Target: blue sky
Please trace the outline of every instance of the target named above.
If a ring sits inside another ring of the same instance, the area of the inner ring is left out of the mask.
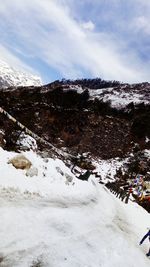
[[[128,82],[150,81],[150,1],[146,0],[47,0],[0,0],[0,59],[7,61],[12,66],[40,75],[44,83],[52,81],[56,79],[69,78],[73,79],[85,77],[90,78],[95,77],[99,77],[110,80],[118,80]]]

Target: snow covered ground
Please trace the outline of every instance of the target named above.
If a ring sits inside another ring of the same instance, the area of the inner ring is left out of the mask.
[[[88,182],[79,180],[72,174],[62,161],[50,159],[42,159],[31,151],[23,153],[32,163],[34,167],[38,167],[38,176],[26,177],[26,170],[18,170],[6,162],[16,154],[0,149],[0,252],[0,266],[3,267],[100,267],[138,267],[136,266],[149,267],[149,260],[145,255],[149,247],[148,240],[141,248],[138,243],[150,226],[150,218],[148,213],[136,204],[130,201],[128,205],[123,203],[113,195],[102,185],[97,183],[92,175]]]
[[[97,89],[88,89],[89,93],[90,99],[94,100],[96,98],[103,101],[104,102],[110,101],[111,102],[111,106],[119,109],[124,108],[129,104],[132,102],[135,104],[146,103],[144,104],[149,104],[150,102],[149,88],[149,84],[145,85],[144,84],[142,85],[141,83],[141,87],[140,91],[139,88],[136,88],[136,84],[130,85],[129,88],[127,88],[127,86],[125,83],[124,85],[120,85],[120,89],[113,87]],[[79,94],[83,93],[84,89],[83,90],[82,86],[76,85],[70,85],[70,86],[67,90],[71,89],[76,90]],[[66,91],[65,89],[62,90]],[[130,87],[130,90],[127,90],[129,89]]]
[[[99,174],[101,178],[100,180],[105,183],[109,181],[115,181],[116,178],[114,177],[116,173],[116,172],[121,166],[122,168],[124,164],[128,162],[128,158],[123,159],[117,158],[105,160],[101,160],[93,161],[93,165],[95,166],[95,172],[97,172],[98,176]]]
[[[104,102],[111,101],[111,105],[112,107],[121,108],[126,107],[129,103],[133,102],[135,104],[139,104],[143,102],[146,104],[149,104],[150,100],[146,98],[144,94],[142,96],[142,93],[136,92],[134,90],[130,92],[126,92],[123,87],[121,91],[118,91],[114,88],[108,88],[106,89],[92,90],[90,91],[90,95],[91,99],[97,98],[104,101]]]

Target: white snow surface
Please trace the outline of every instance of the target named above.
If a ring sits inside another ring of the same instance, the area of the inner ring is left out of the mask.
[[[7,152],[0,148],[0,251],[0,267],[34,267],[38,266],[49,267],[133,267],[141,266],[144,267],[149,267],[149,260],[145,255],[149,247],[148,241],[143,246],[139,246],[139,242],[150,226],[150,218],[148,213],[142,208],[130,200],[128,205],[115,198],[103,185],[97,183],[93,175],[88,182],[79,180],[74,176],[61,160],[47,159],[42,158],[32,151],[22,153],[32,162],[33,166],[38,168],[38,176],[32,177],[27,177],[24,170],[18,170],[6,162],[17,153]],[[69,176],[73,177],[68,182],[65,178]]]
[[[13,86],[40,86],[42,83],[41,79],[39,76],[33,75],[29,73],[25,72],[15,69],[5,62],[1,60],[0,61],[0,86],[3,88],[5,88]]]

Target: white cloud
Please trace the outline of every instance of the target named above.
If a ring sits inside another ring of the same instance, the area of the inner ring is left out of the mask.
[[[11,1],[9,0],[0,0],[0,18],[7,24],[12,35],[16,37],[16,39],[21,40],[25,53],[42,60],[50,66],[60,72],[63,77],[74,78],[81,76],[86,72],[90,73],[93,76],[99,76],[106,79],[113,79],[125,81],[138,81],[145,80],[149,77],[147,71],[144,70],[139,72],[141,65],[138,61],[135,56],[126,51],[126,55],[124,57],[124,48],[120,47],[119,43],[111,39],[107,34],[95,33],[93,21],[89,21],[81,25],[78,21],[74,19],[68,5],[65,5],[66,1],[54,0],[28,0],[24,1],[16,0]],[[6,42],[10,35],[5,32],[4,42]]]
[[[140,16],[136,18],[135,19],[133,23],[136,31],[140,31],[144,32],[144,33],[149,35],[150,33],[150,18],[144,17],[145,16]]]
[[[92,31],[93,29],[94,31],[95,26],[93,22],[91,21],[87,21],[89,22],[85,22],[80,25],[84,28],[83,29]]]
[[[137,14],[134,14],[133,19],[132,25],[135,29],[136,32],[139,32],[144,33],[148,35],[150,34],[150,15],[149,17],[150,11],[150,1],[144,0],[135,0],[135,5],[137,6],[137,10],[138,10]]]
[[[25,70],[29,72],[34,72],[33,69],[26,64],[24,63],[16,56],[8,49],[2,45],[0,43],[0,59],[6,62],[7,63],[8,63],[12,66],[14,66],[18,68],[18,69]]]

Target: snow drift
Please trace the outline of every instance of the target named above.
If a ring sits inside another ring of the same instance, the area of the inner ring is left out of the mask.
[[[137,267],[137,265],[144,267],[149,267],[149,260],[144,256],[149,247],[147,243],[140,248],[138,244],[142,236],[150,225],[150,221],[149,214],[137,204],[130,202],[128,206],[116,199],[103,185],[98,184],[92,175],[88,182],[78,180],[60,160],[46,159],[41,158],[31,151],[23,153],[32,163],[33,166],[38,168],[38,176],[26,177],[26,170],[19,170],[7,164],[8,160],[13,157],[17,153],[11,153],[0,149],[0,215],[0,266],[5,267],[30,267],[37,266],[54,267],[58,266],[75,267],[114,267],[118,266],[127,267]],[[73,177],[69,181],[65,178],[69,176]]]

